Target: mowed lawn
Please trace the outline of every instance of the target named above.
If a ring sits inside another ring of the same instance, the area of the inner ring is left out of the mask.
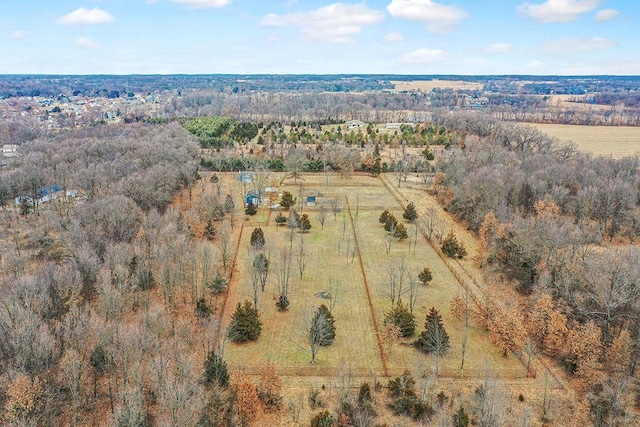
[[[312,229],[303,236],[307,263],[301,279],[296,256],[299,251],[300,233],[296,233],[293,243],[289,300],[291,304],[286,312],[279,312],[275,304],[279,294],[277,276],[282,252],[290,247],[286,226],[276,228],[275,221],[263,229],[267,243],[265,249],[271,260],[266,291],[260,293],[259,310],[263,326],[261,335],[257,341],[244,344],[227,343],[224,356],[231,367],[260,367],[266,362],[272,362],[280,368],[314,368],[336,367],[343,363],[349,363],[352,367],[372,369],[381,373],[382,365],[370,309],[359,264],[346,257],[349,236],[353,247],[353,237],[350,224],[343,240],[344,214],[329,215],[323,231],[313,213],[311,213]],[[318,306],[322,304],[329,305],[329,300],[317,297],[315,293],[332,291],[330,282],[339,283],[336,304],[333,311],[336,327],[336,340],[331,346],[321,348],[316,358],[317,365],[310,365],[311,357],[307,340],[307,323]],[[228,325],[237,303],[246,300],[253,301],[253,291],[247,265],[254,255],[249,243],[251,233],[254,227],[247,226],[243,233],[234,281],[231,285],[224,317],[224,326]]]

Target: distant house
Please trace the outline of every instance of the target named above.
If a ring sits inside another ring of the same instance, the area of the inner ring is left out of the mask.
[[[365,125],[365,123],[359,120],[351,120],[346,122],[347,128],[349,130],[351,130],[356,129]]]
[[[403,125],[407,125],[413,127],[411,128],[415,128],[415,124],[413,123],[386,123],[385,128],[386,129],[401,129],[399,128]]]
[[[315,206],[316,204],[316,196],[309,196],[306,198],[306,202],[307,206]]]
[[[18,157],[18,145],[10,144],[5,144],[7,145],[3,145],[2,150],[3,157]]]

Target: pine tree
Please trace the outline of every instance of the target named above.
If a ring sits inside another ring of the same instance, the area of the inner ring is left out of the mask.
[[[433,306],[425,318],[425,330],[420,335],[418,339],[415,343],[415,346],[422,351],[428,354],[432,353],[438,355],[444,354],[450,346],[448,333],[446,331],[442,322],[442,318],[438,310],[437,311]]]
[[[452,230],[450,231],[445,238],[442,243],[441,249],[442,253],[449,257],[454,258],[462,258],[467,255],[466,249],[462,243],[458,241]]]
[[[391,213],[387,210],[384,210],[381,214],[379,218],[379,222],[386,225],[386,223],[387,219],[390,214]]]
[[[418,217],[418,215],[415,206],[413,202],[412,202],[407,205],[407,206],[404,211],[403,216],[404,219],[410,222],[414,222]]]
[[[412,336],[415,332],[416,325],[415,321],[415,317],[408,308],[403,305],[402,301],[399,301],[397,305],[389,312],[385,315],[384,326],[392,324],[396,326],[400,329],[401,336],[405,338]]]
[[[285,217],[280,211],[274,220],[278,226],[285,224],[287,221],[287,217]]]
[[[318,345],[325,346],[331,345],[335,338],[335,320],[332,314],[328,308],[324,304],[319,307],[314,316],[312,323],[316,323],[323,326],[320,327],[324,328],[324,333],[320,334],[320,338],[318,341]],[[325,319],[325,323],[318,320],[320,317]]]
[[[406,229],[404,225],[402,223],[398,223],[394,231],[393,232],[393,237],[397,238],[400,240],[404,240],[408,238],[408,234]]]
[[[209,385],[217,385],[221,387],[227,387],[229,383],[229,376],[226,363],[221,357],[212,351],[209,354],[207,359],[204,364],[204,372],[200,382]]]
[[[299,227],[300,229],[303,233],[311,229],[312,227],[310,220],[307,214],[305,212],[300,218],[299,223]]]
[[[245,209],[245,214],[248,215],[252,216],[256,214],[257,214],[257,207],[251,202],[250,202]]]
[[[469,418],[464,409],[461,405],[458,410],[454,413],[453,418],[453,423],[454,427],[468,427],[469,425]]]
[[[432,273],[428,267],[426,267],[418,274],[418,278],[422,283],[423,285],[427,285],[433,278],[433,277]]]
[[[244,305],[238,304],[235,312],[233,315],[228,331],[228,335],[231,340],[237,342],[255,341],[260,335],[262,326],[258,312],[249,301],[245,301]]]
[[[296,199],[297,198],[294,198],[290,192],[286,191],[284,191],[281,200],[280,205],[283,207],[288,210],[291,207],[295,205]]]
[[[216,234],[216,232],[211,219],[209,219],[206,224],[204,232],[204,236],[209,240],[213,240]]]
[[[397,220],[393,214],[389,214],[386,219],[385,224],[385,231],[389,232],[393,232],[396,228],[398,224]]]
[[[259,227],[254,229],[251,235],[250,239],[250,243],[253,248],[258,249],[262,248],[265,244],[265,240],[263,230]]]
[[[232,198],[230,194],[227,194],[224,205],[224,210],[226,213],[230,213],[235,207],[235,205]]]

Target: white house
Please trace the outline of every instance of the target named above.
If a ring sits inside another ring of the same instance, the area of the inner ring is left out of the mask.
[[[365,125],[365,123],[359,120],[351,120],[346,122],[347,128],[349,130],[351,130],[356,129]]]
[[[10,144],[4,144],[2,148],[2,153],[4,157],[17,157],[18,155],[18,145]]]

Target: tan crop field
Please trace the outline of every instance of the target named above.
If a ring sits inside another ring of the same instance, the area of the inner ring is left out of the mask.
[[[436,88],[443,89],[466,90],[483,90],[483,84],[463,81],[443,80],[418,80],[414,81],[390,81],[394,84],[395,90],[402,91],[415,91],[430,92]]]
[[[569,125],[553,124],[530,124],[533,126],[553,137],[563,142],[575,143],[578,149],[588,153],[600,156],[605,156],[613,158],[620,158],[640,153],[640,127],[626,127]]]

